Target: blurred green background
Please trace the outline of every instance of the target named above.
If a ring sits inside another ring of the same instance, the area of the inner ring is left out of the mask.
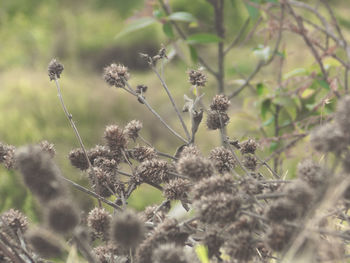
[[[103,68],[113,61],[123,63],[130,68],[132,85],[144,84],[148,86],[147,98],[151,103],[177,131],[182,132],[181,127],[157,78],[139,56],[139,52],[155,54],[162,44],[169,44],[168,38],[164,35],[161,25],[154,25],[116,39],[115,37],[125,25],[135,19],[154,14],[154,1],[126,0],[1,0],[0,8],[0,141],[17,146],[47,140],[55,144],[57,154],[55,159],[64,175],[82,184],[87,185],[86,175],[70,166],[67,155],[70,150],[78,147],[78,142],[61,108],[54,83],[50,83],[47,73],[47,65],[51,58],[58,58],[65,66],[61,81],[62,92],[67,106],[75,121],[87,148],[103,142],[102,136],[105,126],[113,123],[124,125],[130,120],[139,118],[143,123],[142,135],[162,151],[172,155],[180,144],[141,104],[120,90],[108,87],[103,81],[101,75]],[[258,137],[263,120],[258,115],[256,91],[248,88],[232,101],[232,115],[228,129],[230,136],[240,139],[249,137]],[[235,81],[247,76],[254,68],[258,60],[253,55],[252,49],[261,44],[273,46],[274,40],[268,39],[266,31],[260,29],[252,39],[232,51],[226,61],[226,72],[228,88],[233,90],[239,86]],[[39,212],[30,194],[22,185],[18,176],[0,166],[0,212],[13,207],[22,210],[33,220],[37,220]],[[165,69],[165,79],[181,109],[184,102],[183,95],[190,94],[190,86],[187,80],[186,70],[197,66],[191,62],[187,49],[178,43],[185,59],[174,59]],[[174,11],[186,11],[192,13],[201,23],[186,29],[190,32],[213,32],[213,10],[206,0],[175,0],[170,1]],[[288,56],[288,62],[285,66],[285,73],[297,67],[312,66],[313,61],[300,38],[287,33],[284,38],[285,52]],[[226,15],[227,43],[231,42],[249,15],[242,1],[227,1]],[[148,187],[137,190],[130,200],[130,204],[140,210],[146,205],[161,200],[161,193]],[[206,153],[215,145],[220,144],[218,132],[208,131],[202,122],[198,134],[198,142],[202,151]],[[341,25],[346,31],[350,26],[347,16],[350,9],[347,0],[331,1]],[[259,74],[255,79],[269,84],[269,78],[273,79],[280,64],[274,63]],[[204,102],[209,103],[216,91],[215,80],[209,76],[209,83],[205,90]],[[209,62],[215,61],[215,45],[199,46]],[[93,200],[82,194],[72,190],[77,199],[87,211],[93,204]],[[293,177],[297,160],[292,160],[289,165],[288,174]],[[307,155],[308,151],[300,147],[292,155],[302,158],[302,153]],[[265,149],[260,155],[268,154],[270,149]],[[186,115],[185,119],[189,125],[189,120]]]

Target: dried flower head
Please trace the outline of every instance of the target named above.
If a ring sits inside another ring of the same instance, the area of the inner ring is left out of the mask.
[[[210,105],[210,109],[214,111],[218,111],[225,112],[227,111],[231,103],[227,97],[227,96],[220,94],[222,95],[216,95],[213,99]]]
[[[244,155],[243,158],[242,162],[244,166],[245,167],[250,170],[253,171],[255,171],[257,166],[257,159],[254,155],[248,154],[246,155]]]
[[[299,178],[304,181],[308,183],[311,187],[316,188],[317,188],[322,185],[326,182],[326,174],[322,167],[311,159],[306,159],[299,163],[297,169],[297,173]]]
[[[283,200],[278,200],[269,204],[267,208],[266,215],[267,218],[274,222],[278,222],[279,223],[285,221],[283,220],[292,221],[300,217],[300,215],[301,211],[299,206],[292,201],[285,199],[281,199]]]
[[[248,140],[241,143],[240,146],[241,147],[240,149],[242,154],[254,154],[258,146],[255,140],[251,139],[248,139]]]
[[[32,192],[42,201],[46,202],[54,199],[64,194],[65,190],[62,182],[59,177],[59,171],[57,167],[52,160],[49,155],[43,152],[39,146],[27,146],[19,149],[16,153],[16,162],[22,174],[25,183]]]
[[[327,123],[317,128],[312,131],[310,137],[310,141],[314,148],[318,151],[326,153],[329,152],[333,152],[338,153],[345,149],[346,145],[344,142],[346,139],[344,134],[340,128],[336,123]]]
[[[216,255],[220,255],[220,249],[224,242],[224,238],[221,237],[218,231],[213,231],[206,234],[204,238],[203,243],[207,246],[208,250],[208,254],[209,258],[211,258]]]
[[[189,155],[192,156],[194,155],[199,156],[201,155],[200,151],[197,146],[196,146],[192,144],[190,145],[188,145],[182,148],[180,153],[178,154],[182,157],[183,156]]]
[[[338,103],[337,108],[335,115],[335,119],[339,126],[342,131],[348,135],[349,135],[350,125],[349,114],[350,116],[350,96],[348,95],[347,95],[341,99]]]
[[[14,233],[17,233],[18,229],[19,230],[23,233],[27,230],[28,224],[28,220],[26,216],[24,215],[19,211],[14,209],[10,209],[2,214],[1,217],[2,221],[12,229]]]
[[[187,195],[189,191],[191,183],[187,180],[185,179],[178,178],[171,180],[166,184],[165,185],[163,191],[164,196],[169,200],[182,200],[187,199]]]
[[[227,174],[225,175],[214,175],[208,178],[204,178],[194,185],[194,186],[191,191],[191,196],[193,200],[198,200],[202,197],[211,195],[217,193],[225,193],[233,195],[235,195],[238,191],[233,178],[231,174]]]
[[[119,263],[126,263],[128,262],[126,257],[120,255],[126,254],[122,249],[118,247],[113,244],[108,243],[108,244],[94,248],[93,251],[98,261],[98,263],[109,263],[114,262]]]
[[[31,229],[27,232],[26,237],[32,247],[36,253],[37,253],[43,257],[48,258],[55,257],[59,257],[62,253],[63,249],[62,248],[61,242],[57,237],[57,235],[55,235],[47,230],[46,230],[42,228],[34,228],[36,229]]]
[[[203,72],[203,71],[199,69],[200,70],[189,70],[188,73],[189,77],[189,81],[193,86],[204,87],[207,81],[207,77]]]
[[[103,208],[99,208],[97,207],[95,208],[89,212],[87,219],[87,224],[93,231],[96,236],[100,238],[104,238],[106,241],[108,238],[109,231],[110,227],[110,224],[112,217],[110,213]]]
[[[107,126],[104,133],[104,137],[106,140],[107,144],[109,147],[111,151],[117,151],[125,148],[128,142],[126,133],[123,129],[116,125],[111,125]]]
[[[155,149],[147,146],[137,146],[139,147],[135,147],[129,151],[130,155],[130,157],[138,161],[138,162],[142,162],[144,161],[153,159],[157,157],[157,153]]]
[[[142,222],[134,212],[130,211],[124,211],[121,213],[116,215],[113,219],[111,225],[111,234],[113,241],[117,244],[126,248],[135,248],[142,240],[144,236],[144,226]]]
[[[210,154],[209,159],[213,162],[214,166],[218,172],[222,174],[228,172],[229,172],[236,166],[236,162],[234,157],[232,153],[227,149],[223,147],[216,147],[210,151]]]
[[[286,225],[277,224],[273,224],[275,225],[272,225],[267,234],[265,238],[265,240],[267,244],[271,249],[275,251],[280,252],[287,248],[289,243],[290,243],[293,236],[293,233],[295,233],[295,229]]]
[[[225,243],[225,252],[229,255],[231,259],[234,259],[238,261],[236,262],[249,262],[256,253],[256,242],[250,232],[246,231],[241,231],[241,232],[235,235],[229,240]]]
[[[124,130],[128,137],[134,141],[138,138],[139,134],[138,136],[139,131],[142,129],[142,123],[140,121],[136,120],[132,120],[126,125]]]
[[[118,179],[115,175],[115,174],[109,172],[99,167],[94,167],[94,169],[89,171],[89,176],[90,182],[94,191],[103,197],[109,197],[112,195],[117,194],[124,193],[124,184],[120,181]]]
[[[15,151],[15,147],[13,146],[1,143],[0,144],[0,163],[3,163],[6,168],[9,169],[14,169],[15,167],[15,157],[14,159]]]
[[[66,233],[72,231],[76,227],[79,222],[79,215],[77,210],[75,206],[73,205],[71,200],[65,199],[59,199],[53,201],[49,203],[47,208],[46,217],[47,223],[51,229],[58,233]]]
[[[105,159],[110,159],[112,158],[112,154],[108,148],[108,147],[101,145],[96,145],[95,147],[88,150],[87,153],[89,159],[91,164],[96,165],[94,164],[96,159],[104,158]]]
[[[48,153],[52,159],[54,157],[56,153],[55,150],[54,144],[51,143],[46,140],[44,140],[42,141],[38,144],[44,152]]]
[[[184,252],[182,247],[178,246],[177,246],[173,243],[169,243],[167,244],[162,244],[157,248],[154,250],[152,258],[152,262],[157,263],[165,263],[163,262],[172,263],[189,263],[189,261],[187,261],[186,255]]]
[[[209,160],[205,158],[200,156],[190,155],[184,155],[178,160],[177,165],[177,170],[180,174],[188,177],[192,179],[193,180],[198,180],[198,179],[212,176],[214,172],[214,168],[212,164]]]
[[[208,196],[203,196],[200,200],[195,202],[194,205],[197,211],[200,220],[205,223],[212,224],[226,224],[234,221],[242,204],[242,200],[239,198],[230,194],[224,193],[218,193],[220,194],[215,194]]]
[[[123,65],[114,63],[109,66],[105,68],[104,67],[104,72],[103,76],[105,81],[111,86],[119,87],[120,88],[124,88],[125,86],[125,82],[129,80],[130,76],[128,72],[128,68]]]
[[[219,129],[224,127],[227,126],[228,123],[230,119],[227,113],[218,111],[209,110],[207,114],[207,125],[208,129],[213,130]]]
[[[75,149],[71,150],[68,156],[69,159],[72,165],[73,166],[83,171],[87,170],[89,167],[86,157],[83,150],[80,148]]]
[[[49,64],[48,67],[48,75],[50,79],[50,81],[60,78],[60,76],[64,69],[64,67],[61,63],[56,60],[58,59],[52,59]]]
[[[157,159],[153,159],[151,160],[147,160],[141,163],[137,168],[135,172],[136,178],[135,178],[137,182],[141,182],[143,181],[150,182],[158,184],[169,181],[170,177],[171,178],[168,172],[170,171],[170,167],[168,163],[166,161]]]

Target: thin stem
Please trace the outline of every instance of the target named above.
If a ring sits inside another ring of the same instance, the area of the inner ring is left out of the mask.
[[[120,210],[122,210],[119,206],[108,200],[104,198],[92,191],[76,183],[65,177],[61,175],[60,177],[64,180],[71,184],[74,187],[79,190],[96,198],[100,201],[101,201],[114,208]]]
[[[274,170],[269,166],[267,162],[263,160],[258,156],[256,155],[258,154],[254,154],[255,156],[259,161],[261,163],[273,174],[275,178],[279,179],[280,177],[276,172],[276,170]]]
[[[168,96],[178,117],[186,134],[188,141],[192,139],[191,138],[188,130],[186,124],[185,124],[183,119],[179,111],[171,94],[164,80],[160,75],[157,70],[154,66],[151,66],[152,69],[155,73],[160,81]]]
[[[242,27],[233,41],[224,51],[224,55],[228,55],[227,54],[232,48],[238,44],[239,40],[244,33],[249,24],[250,20],[250,18],[247,18],[245,22]]]
[[[130,85],[127,81],[123,82],[126,84],[129,89],[123,88],[125,90],[136,97],[154,114],[169,131],[174,135],[187,144],[188,142],[180,135],[169,126],[162,118],[149,104],[143,97],[135,93],[132,89]]]

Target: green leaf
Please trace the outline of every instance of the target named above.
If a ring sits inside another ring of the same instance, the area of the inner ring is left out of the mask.
[[[204,245],[197,245],[195,248],[196,253],[201,262],[202,263],[210,263],[208,255],[208,250],[206,246]]]
[[[264,120],[266,118],[266,114],[270,109],[271,103],[271,99],[267,99],[263,101],[261,105],[261,115]]]
[[[270,151],[275,151],[278,147],[278,142],[271,142],[270,145]]]
[[[195,64],[198,62],[198,54],[194,46],[190,45],[189,44],[189,49],[192,62]]]
[[[268,126],[273,123],[275,118],[274,117],[273,115],[271,118],[270,118],[262,124],[262,127]]]
[[[260,15],[260,13],[259,9],[253,6],[248,3],[245,3],[245,5],[250,17],[253,19],[257,19]],[[260,1],[258,0],[251,0],[251,2],[258,4],[259,4]]]
[[[187,43],[192,45],[193,44],[201,44],[212,43],[216,43],[221,41],[223,40],[219,37],[213,34],[201,33],[197,34],[190,35],[187,39],[186,38]]]
[[[135,31],[142,29],[151,25],[155,23],[157,21],[153,18],[149,17],[145,17],[135,20],[129,24],[120,32],[115,36],[115,38],[119,38]]]
[[[176,21],[188,22],[192,22],[196,21],[196,19],[191,13],[185,12],[175,12],[171,14],[168,17],[169,20]]]
[[[163,31],[167,37],[172,39],[173,37],[174,39],[174,34],[171,23],[170,22],[166,22],[168,23],[163,24]]]
[[[277,97],[274,99],[274,103],[284,107],[294,107],[296,106],[294,100],[290,97],[283,96],[281,97]]]
[[[159,19],[165,16],[165,14],[162,10],[158,9],[157,9],[153,11],[153,16],[157,18],[158,19]]]
[[[323,80],[316,80],[316,81],[319,85],[327,90],[330,90],[330,86],[329,85],[327,81],[326,83],[326,81],[322,79]]]
[[[278,3],[278,0],[264,0],[264,2],[277,3]]]
[[[299,75],[307,75],[308,73],[308,71],[304,68],[297,68],[283,75],[283,79],[290,79],[288,78],[293,77]]]
[[[265,87],[263,83],[258,83],[256,86],[257,92],[259,96],[263,95],[265,90]]]

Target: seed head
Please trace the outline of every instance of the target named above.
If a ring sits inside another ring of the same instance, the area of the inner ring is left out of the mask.
[[[50,79],[50,81],[60,78],[60,76],[64,69],[64,66],[59,62],[55,59],[52,59],[49,64],[48,67],[48,75]]]
[[[77,210],[70,200],[64,199],[60,199],[50,202],[47,208],[46,220],[51,229],[58,233],[66,233],[72,231],[76,227],[79,222],[79,215]]]
[[[210,151],[210,154],[209,158],[213,163],[217,171],[222,174],[228,172],[229,172],[236,166],[236,162],[234,158],[234,157],[230,151],[223,147],[217,147]]]
[[[203,72],[202,70],[190,70],[189,72],[188,70],[189,80],[189,81],[193,86],[204,87],[207,81],[207,77],[206,76]]]
[[[344,142],[346,141],[346,138],[344,134],[340,128],[336,123],[327,123],[317,128],[312,131],[310,137],[310,141],[314,148],[318,151],[325,153],[329,152],[333,152],[338,153],[345,149],[346,145]]]
[[[118,88],[124,88],[125,86],[125,82],[129,80],[130,76],[128,72],[128,68],[123,65],[114,63],[109,66],[105,68],[104,69],[104,76],[103,74],[104,79],[110,86],[114,86]]]
[[[14,146],[8,145],[1,143],[0,144],[0,163],[4,163],[4,166],[8,169],[14,169],[15,167],[15,150],[16,150]]]
[[[299,163],[297,169],[297,173],[299,178],[304,181],[308,183],[309,185],[315,189],[319,187],[325,183],[326,181],[326,174],[322,167],[315,162],[310,159],[306,159]]]
[[[241,147],[240,149],[242,154],[254,154],[258,146],[255,140],[251,139],[248,139],[248,140],[241,143],[240,146]]]
[[[189,191],[191,183],[187,180],[185,179],[178,178],[171,180],[166,184],[165,184],[163,192],[164,196],[169,200],[183,200],[187,198],[187,195]]]
[[[142,222],[134,212],[128,211],[124,211],[113,218],[111,225],[112,226],[111,231],[112,238],[115,243],[126,248],[135,248],[142,240],[144,236],[144,226]]]
[[[107,126],[104,133],[104,137],[106,140],[107,144],[109,147],[111,151],[117,151],[125,148],[127,143],[128,143],[126,131],[116,125],[110,125],[108,126]]]
[[[94,165],[96,159],[102,158],[105,159],[111,159],[112,157],[112,155],[108,147],[101,145],[96,145],[95,147],[88,150],[87,153],[88,157],[90,161],[90,163]]]
[[[223,95],[216,95],[213,99],[210,105],[210,109],[214,111],[226,112],[231,104],[227,96]]]
[[[52,160],[49,155],[43,152],[39,146],[28,146],[19,149],[16,153],[16,162],[22,174],[25,183],[30,190],[42,201],[47,202],[56,198],[64,194],[65,190],[62,182],[59,178],[59,171],[57,167]]]
[[[187,261],[186,255],[183,250],[183,248],[172,243],[167,243],[169,244],[162,244],[157,248],[154,250],[152,258],[154,263],[165,263],[163,262],[172,263],[189,263],[189,261]]]
[[[183,156],[191,155],[190,156],[196,155],[194,156],[199,156],[201,154],[197,146],[196,146],[192,144],[187,146],[186,146],[182,148],[180,153],[178,154],[182,157]]]
[[[283,220],[292,221],[296,219],[300,216],[300,212],[301,212],[298,206],[298,205],[291,201],[286,199],[281,199],[283,200],[278,200],[272,203],[271,203],[267,209],[266,216],[267,218],[274,222],[278,222],[279,223],[285,221]]]
[[[287,248],[289,243],[290,243],[292,238],[295,231],[294,229],[286,225],[277,224],[273,224],[275,225],[272,225],[267,234],[265,238],[265,240],[267,244],[271,249],[275,251],[280,252]]]
[[[54,157],[56,152],[55,151],[54,144],[47,142],[49,141],[44,140],[40,142],[39,145],[41,147],[42,151],[43,151],[49,154],[52,159]]]
[[[34,228],[36,229],[32,229],[27,232],[26,237],[30,244],[37,253],[43,257],[48,258],[55,257],[59,257],[62,253],[62,249],[61,242],[57,237],[57,236],[50,232],[42,228]]]
[[[209,110],[207,114],[207,125],[208,129],[213,130],[219,129],[224,127],[227,126],[228,123],[230,119],[227,113],[217,111]]]
[[[164,182],[168,182],[171,177],[168,173],[170,171],[170,167],[168,163],[165,161],[157,159],[153,159],[151,160],[147,160],[141,163],[137,168],[135,173],[137,182],[143,182],[141,181],[151,182],[157,184],[163,183]]]
[[[142,123],[140,121],[136,120],[132,120],[126,125],[124,130],[128,137],[134,141],[138,138],[139,134],[138,136],[139,131],[142,129]]]
[[[219,193],[225,193],[233,195],[235,195],[238,191],[233,178],[231,174],[228,174],[224,175],[214,175],[210,177],[206,178],[204,178],[194,185],[194,186],[191,191],[191,196],[193,200],[199,200],[201,197],[208,196]]]
[[[198,215],[201,221],[205,223],[212,224],[226,224],[234,221],[242,204],[242,200],[240,198],[224,193],[218,193],[220,194],[215,194],[208,196],[203,196],[200,200],[195,202],[194,206],[197,210]]]
[[[9,226],[13,231],[13,232],[17,234],[17,231],[20,230],[23,234],[27,229],[28,225],[28,221],[26,216],[25,216],[19,211],[14,209],[10,209],[2,214],[1,217],[1,218],[5,224]]]
[[[157,153],[154,148],[149,147],[145,146],[139,146],[134,148],[129,152],[131,157],[139,162],[143,162],[144,161],[153,159],[157,157]]]
[[[207,159],[203,157],[192,155],[183,156],[178,160],[176,168],[179,173],[188,177],[195,181],[199,179],[212,176],[214,172],[214,168],[211,162]]]
[[[219,234],[217,231],[213,231],[206,234],[203,243],[207,246],[208,250],[208,254],[209,258],[211,258],[216,255],[220,255],[220,249],[224,242],[224,240]]]
[[[103,208],[99,208],[97,207],[95,208],[89,212],[87,219],[87,224],[93,231],[95,235],[106,240],[108,239],[109,230],[110,228],[110,224],[112,217],[110,213]]]
[[[229,241],[225,243],[225,252],[232,258],[230,259],[235,259],[239,262],[249,262],[256,253],[256,249],[255,245],[256,241],[253,238],[250,232],[246,231],[243,231],[233,236]]]
[[[257,160],[255,156],[250,154],[246,154],[248,155],[244,155],[242,162],[244,166],[245,167],[250,170],[255,171],[257,166]]]
[[[72,165],[77,168],[83,171],[87,170],[89,167],[86,157],[82,149],[80,148],[76,148],[78,149],[71,150],[68,156],[69,159]]]
[[[338,103],[337,108],[335,115],[335,120],[339,126],[342,131],[347,134],[349,134],[350,126],[350,122],[349,118],[350,114],[350,96],[348,95],[347,95],[341,99]]]
[[[95,167],[94,166],[93,171],[89,171],[89,176],[90,182],[94,191],[103,197],[109,197],[114,194],[117,194],[124,193],[124,184],[118,180],[118,179],[114,174],[102,169],[99,167]]]

